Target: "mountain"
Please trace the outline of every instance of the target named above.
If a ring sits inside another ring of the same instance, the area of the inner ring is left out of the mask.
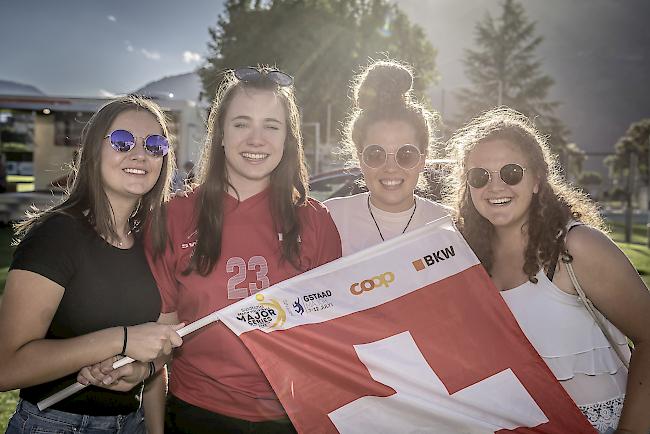
[[[46,94],[34,86],[5,80],[0,80],[0,95],[13,95],[42,96]]]
[[[202,86],[199,76],[193,72],[183,74],[170,76],[163,78],[149,83],[134,92],[135,93],[151,97],[168,98],[183,100],[187,100],[198,101]]]

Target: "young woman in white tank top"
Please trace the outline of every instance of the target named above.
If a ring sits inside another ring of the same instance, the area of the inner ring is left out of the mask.
[[[603,223],[594,205],[581,193],[574,190],[561,179],[555,162],[544,139],[527,118],[511,109],[501,108],[487,112],[456,133],[448,145],[458,164],[457,171],[449,180],[450,202],[457,211],[459,228],[485,267],[528,338],[576,404],[600,433],[649,433],[650,427],[650,293],[627,258],[601,230]],[[563,262],[556,260],[566,249],[572,257],[574,269],[582,288],[602,315],[625,359],[631,358],[626,336],[635,344],[628,371],[578,297]],[[575,218],[584,224],[568,230]]]

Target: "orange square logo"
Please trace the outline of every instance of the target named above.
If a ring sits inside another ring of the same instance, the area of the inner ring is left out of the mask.
[[[412,262],[412,264],[416,270],[417,271],[421,271],[425,269],[425,266],[422,260],[420,259],[417,260]]]

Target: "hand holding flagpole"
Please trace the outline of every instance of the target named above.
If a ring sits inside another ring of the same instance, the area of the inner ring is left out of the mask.
[[[55,404],[79,391],[84,389],[87,386],[78,382],[38,402],[37,405],[41,411]],[[178,335],[182,337],[219,320],[217,313],[219,311],[215,311],[182,328],[177,331]],[[113,370],[133,362],[135,360],[130,357],[124,357],[113,364]]]
[[[180,329],[177,333],[182,337],[195,331],[203,327],[219,320],[217,316],[217,311],[216,311]],[[132,358],[127,356],[120,359],[113,363],[112,367],[115,369],[126,365],[135,361]]]

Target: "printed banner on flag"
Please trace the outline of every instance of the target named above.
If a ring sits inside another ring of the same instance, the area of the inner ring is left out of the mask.
[[[413,232],[325,265],[280,283],[220,311],[220,319],[239,336],[255,357],[278,396],[297,430],[302,433],[490,433],[507,431],[545,433],[591,433],[595,432],[528,341],[475,255],[447,217]]]

